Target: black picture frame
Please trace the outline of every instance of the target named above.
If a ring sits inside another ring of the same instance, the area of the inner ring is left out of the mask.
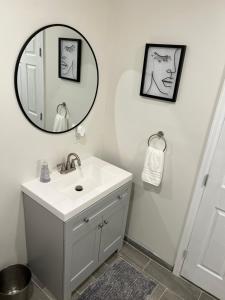
[[[71,81],[80,82],[81,66],[81,47],[82,43],[81,39],[62,38],[58,38],[58,77],[62,79],[71,80]],[[70,61],[67,61],[71,59],[72,64],[69,66]],[[73,49],[72,52],[68,49]],[[69,44],[71,46],[68,46],[68,42]],[[68,55],[68,58],[65,56]]]
[[[142,75],[140,91],[140,95],[146,97],[173,102],[176,102],[183,64],[186,50],[186,45],[157,44],[146,44],[145,49],[143,68]]]

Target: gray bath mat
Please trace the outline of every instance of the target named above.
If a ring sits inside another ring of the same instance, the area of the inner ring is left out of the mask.
[[[83,292],[79,298],[79,300],[145,300],[148,294],[149,296],[156,285],[152,280],[146,278],[142,273],[138,271],[126,262],[122,260],[120,260],[115,263],[111,267]]]

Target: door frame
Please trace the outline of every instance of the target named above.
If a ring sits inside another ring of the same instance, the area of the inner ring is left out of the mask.
[[[219,96],[218,102],[216,106],[211,125],[207,140],[203,152],[203,156],[198,173],[192,197],[188,213],[182,234],[176,258],[174,267],[173,272],[176,276],[181,276],[182,267],[184,262],[189,243],[191,237],[194,224],[200,204],[204,191],[205,187],[204,183],[206,176],[209,172],[213,157],[219,138],[225,118],[225,80],[223,80],[222,87]]]

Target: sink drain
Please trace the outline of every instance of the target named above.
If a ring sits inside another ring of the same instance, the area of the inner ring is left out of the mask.
[[[78,184],[75,188],[76,191],[82,191],[83,190],[83,186],[79,185]]]

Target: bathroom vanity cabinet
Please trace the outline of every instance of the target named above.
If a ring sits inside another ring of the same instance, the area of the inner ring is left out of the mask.
[[[113,253],[121,248],[125,231],[130,194],[131,186],[131,182],[128,182],[71,218],[66,221],[62,220],[34,200],[29,195],[24,194],[24,205],[28,259],[29,265],[32,271],[37,277],[53,294],[59,300],[67,300],[71,299],[71,293]]]

